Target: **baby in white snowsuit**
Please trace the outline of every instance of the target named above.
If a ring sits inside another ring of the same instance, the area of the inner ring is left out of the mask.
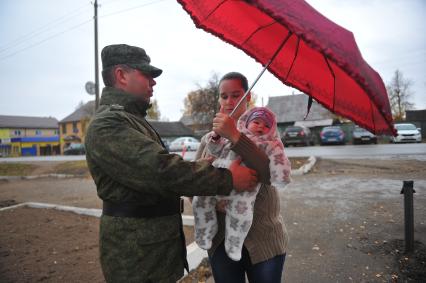
[[[225,224],[225,249],[228,256],[233,260],[237,261],[241,259],[242,246],[251,226],[253,218],[253,212],[256,196],[261,186],[260,182],[253,192],[238,192],[234,190],[227,196],[195,196],[192,203],[195,222],[195,239],[198,245],[204,249],[210,249],[213,238],[217,232],[218,228],[215,206],[218,200],[227,200]],[[237,125],[237,129],[253,141],[258,147],[264,151],[269,158],[269,165],[271,180],[271,184],[278,188],[282,188],[290,182],[291,165],[284,152],[284,148],[277,131],[275,115],[268,109],[264,107],[255,107],[245,112],[238,121]],[[216,167],[223,168],[229,168],[231,162],[240,157],[230,149],[232,143],[223,137],[215,142],[212,138],[214,132],[208,133],[207,148],[211,156],[217,157],[212,164]]]

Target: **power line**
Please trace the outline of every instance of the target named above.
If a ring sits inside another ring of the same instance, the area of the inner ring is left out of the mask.
[[[23,51],[41,44],[42,43],[56,37],[61,35],[65,33],[75,29],[79,27],[92,21],[92,19],[91,19],[74,26],[73,26],[70,28],[61,32],[59,32],[55,34],[33,44],[21,49],[14,52],[8,55],[1,57],[0,56],[0,61],[2,61],[19,53]]]
[[[2,61],[26,50],[39,45],[49,40],[61,35],[65,33],[73,30],[79,27],[92,21],[92,19],[85,21],[69,28],[60,32],[54,34],[37,42],[26,47],[20,49],[10,54],[0,57],[0,61]],[[105,15],[99,17],[97,18],[102,18],[112,16],[118,14],[127,12],[132,10],[150,5],[156,4],[160,2],[167,1],[165,0],[158,0],[140,5],[125,9]],[[55,22],[59,22],[57,21],[64,18],[62,17],[61,17],[45,25],[44,27],[51,25]],[[11,48],[14,46],[11,46],[0,51],[0,53],[1,53],[6,50]],[[75,11],[68,14],[69,15],[74,12],[82,9],[80,8],[75,10]],[[26,35],[27,36],[35,32],[32,32]],[[37,34],[43,33],[39,31],[36,32],[38,32]],[[19,40],[24,40],[23,37]],[[15,46],[19,45],[20,44],[15,44]],[[34,37],[36,35],[34,35],[30,37]],[[25,40],[28,39],[27,37]]]
[[[66,22],[75,17],[81,14],[82,13],[77,13],[84,8],[87,8],[87,4],[85,5],[80,7],[63,16],[60,17],[40,27],[20,37],[16,38],[7,44],[1,47],[0,52],[1,53],[5,52],[14,47],[19,45],[23,42],[38,35],[48,31],[52,29],[51,26],[55,25],[54,28],[56,28],[58,24]]]
[[[111,16],[122,13],[126,12],[139,8],[151,5],[156,4],[160,2],[167,1],[165,0],[156,0],[158,1],[154,1],[147,3],[135,6],[130,8],[124,9],[119,11],[104,15],[103,15],[98,18],[103,18]]]

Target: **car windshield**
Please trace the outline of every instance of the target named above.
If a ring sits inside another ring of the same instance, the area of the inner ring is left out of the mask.
[[[368,132],[368,131],[362,128],[361,128],[358,127],[353,130],[356,132]]]
[[[341,128],[339,127],[327,127],[323,128],[323,131],[341,131]]]
[[[415,130],[418,129],[414,126],[416,125],[410,124],[400,124],[398,125],[399,124],[395,125],[396,129],[399,130]]]
[[[289,132],[298,132],[302,130],[302,128],[298,127],[289,127],[284,131]]]

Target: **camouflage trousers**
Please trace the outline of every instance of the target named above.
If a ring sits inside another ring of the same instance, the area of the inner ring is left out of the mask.
[[[183,276],[184,264],[182,257],[182,244],[180,236],[180,216],[176,215],[145,219],[147,218],[129,218],[108,216],[102,215],[100,222],[100,258],[102,269],[106,282],[111,282],[115,283],[119,282],[158,283],[168,283],[175,282]]]

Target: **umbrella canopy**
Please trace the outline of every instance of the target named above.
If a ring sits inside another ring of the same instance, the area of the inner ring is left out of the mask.
[[[248,1],[236,0],[177,0],[190,15],[196,26],[207,31],[242,50],[259,62],[265,65],[274,55],[279,50],[275,58],[267,69],[285,84],[298,89],[312,97],[332,112],[350,119],[361,126],[377,134],[395,134],[388,96],[382,79],[363,59],[351,32],[337,25],[319,13],[307,3],[302,0],[252,0]]]

